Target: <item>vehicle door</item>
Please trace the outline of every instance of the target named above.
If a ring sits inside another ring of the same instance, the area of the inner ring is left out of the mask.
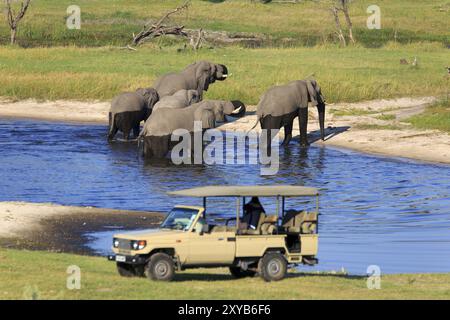
[[[211,232],[207,229],[207,225],[203,218],[199,218],[189,236],[189,252],[187,260],[187,264],[230,264],[234,261],[235,253],[235,232],[223,230]]]

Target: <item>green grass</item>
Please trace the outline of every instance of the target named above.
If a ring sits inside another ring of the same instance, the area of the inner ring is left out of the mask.
[[[138,32],[146,20],[160,18],[162,14],[182,3],[184,0],[79,0],[75,2],[71,0],[34,0],[24,20],[20,23],[18,35],[19,44],[26,47],[33,46],[52,46],[65,45],[88,46],[123,45],[129,42],[132,34]],[[266,5],[248,0],[229,0],[218,3],[211,1],[192,0],[192,4],[189,10],[173,17],[172,21],[193,29],[220,30],[232,32],[264,33],[271,38],[266,45],[311,45],[335,42],[334,23],[328,9],[318,2],[312,1],[303,1],[298,4],[286,4],[272,3]],[[394,40],[395,30],[397,34],[397,41],[403,43],[433,41],[450,44],[450,2],[446,0],[430,0],[416,1],[412,4],[410,0],[379,0],[375,3],[381,8],[382,29],[378,30],[367,30],[366,21],[369,15],[366,11],[368,6],[373,4],[373,0],[359,0],[351,4],[351,15],[353,20],[355,37],[363,46],[376,47]],[[80,30],[69,30],[65,27],[67,6],[75,4],[80,5],[82,25]],[[9,40],[9,31],[6,25],[4,15],[0,15],[0,44],[6,44]]]
[[[381,278],[381,290],[367,290],[367,279],[363,277],[353,277],[337,274],[314,273],[294,274],[279,282],[267,283],[258,277],[235,280],[231,277],[226,269],[195,269],[177,274],[174,282],[167,283],[150,281],[144,278],[121,278],[116,272],[114,263],[108,262],[105,258],[91,257],[57,253],[0,249],[0,299],[168,299],[339,299],[450,299],[450,274],[420,274],[386,275]],[[71,265],[79,266],[81,270],[81,290],[66,290],[67,268]]]
[[[423,113],[413,116],[405,121],[410,123],[414,126],[420,129],[434,129],[450,133],[450,100],[444,100],[436,104],[427,108]]]
[[[143,86],[150,86],[157,77],[169,71],[181,70],[187,65],[197,60],[203,59],[226,64],[233,75],[223,82],[217,82],[211,86],[206,96],[211,99],[239,99],[249,104],[256,104],[261,94],[271,86],[303,78],[314,73],[320,84],[328,102],[352,102],[356,101],[407,96],[439,95],[446,92],[447,86],[444,76],[446,72],[444,67],[448,61],[448,50],[439,45],[429,44],[415,44],[413,45],[389,45],[383,48],[373,49],[358,47],[340,49],[335,46],[323,46],[311,48],[277,48],[249,49],[230,47],[219,49],[205,49],[195,52],[189,50],[180,52],[173,46],[164,48],[152,47],[143,48],[136,52],[108,47],[96,48],[59,47],[55,48],[38,48],[26,49],[7,47],[0,47],[0,95],[17,99],[31,98],[44,99],[93,99],[108,100],[123,90],[130,90]],[[420,63],[418,69],[399,64],[399,59],[405,56],[418,56]]]
[[[330,112],[335,115],[338,116],[357,116],[368,115],[373,114],[379,112],[377,111],[368,110],[362,109],[353,108],[349,108],[347,109],[331,109]]]
[[[361,124],[358,124],[354,126],[354,128],[362,130],[402,130],[403,128],[402,126],[396,125],[387,124],[389,125],[368,124],[363,124],[365,123]]]

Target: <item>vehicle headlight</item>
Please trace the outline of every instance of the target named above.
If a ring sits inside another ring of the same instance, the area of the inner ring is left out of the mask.
[[[131,243],[131,248],[134,250],[141,250],[145,248],[146,246],[146,241],[144,240],[132,240]]]
[[[113,240],[113,246],[114,248],[118,248],[119,246],[119,240],[115,238]]]

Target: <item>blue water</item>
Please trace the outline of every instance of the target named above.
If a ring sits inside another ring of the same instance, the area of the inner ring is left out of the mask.
[[[201,204],[201,200],[169,197],[165,192],[176,189],[211,184],[293,184],[319,187],[321,192],[320,217],[319,265],[305,270],[346,270],[351,273],[365,274],[368,265],[378,265],[383,273],[450,272],[450,166],[427,164],[397,159],[391,159],[333,148],[312,146],[307,150],[301,149],[292,141],[289,148],[281,151],[279,174],[272,176],[261,176],[259,165],[212,165],[176,166],[168,162],[146,163],[137,156],[136,145],[132,143],[106,143],[106,127],[101,125],[82,125],[8,119],[0,119],[0,200],[14,200],[38,202],[53,202],[66,205],[84,205],[122,209],[155,210],[166,211],[176,204]],[[220,199],[208,205],[214,213],[234,215],[235,203],[231,200]],[[314,202],[288,200],[286,208],[314,208]],[[268,212],[275,207],[265,199],[261,199]]]

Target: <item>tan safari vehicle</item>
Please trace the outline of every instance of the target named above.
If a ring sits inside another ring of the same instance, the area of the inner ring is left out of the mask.
[[[234,277],[239,278],[259,274],[266,282],[284,279],[288,267],[300,264],[314,265],[318,262],[316,258],[318,247],[318,211],[319,201],[317,188],[283,185],[273,186],[208,186],[169,192],[172,195],[203,198],[203,206],[175,206],[168,214],[158,229],[118,234],[113,237],[113,255],[108,256],[108,259],[117,263],[118,272],[122,276],[146,276],[151,279],[168,281],[172,279],[176,270],[201,267],[228,267]],[[209,197],[236,197],[236,216],[228,219],[217,219],[210,223],[208,217],[215,214],[206,210],[206,202]],[[264,209],[241,213],[248,205],[243,206],[247,196],[259,203],[258,197],[271,197],[276,199],[276,212],[266,213]],[[309,212],[302,210],[285,210],[286,197],[316,197],[315,211]],[[252,215],[254,222],[248,220],[247,215]]]

